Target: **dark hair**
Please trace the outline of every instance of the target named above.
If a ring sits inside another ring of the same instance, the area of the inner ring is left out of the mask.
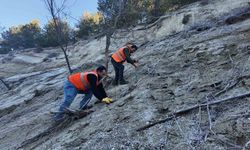
[[[106,67],[102,66],[100,66],[95,70],[98,72],[102,72],[104,69],[106,71],[107,70]]]
[[[136,50],[139,48],[135,45],[132,45],[131,48],[134,48]]]

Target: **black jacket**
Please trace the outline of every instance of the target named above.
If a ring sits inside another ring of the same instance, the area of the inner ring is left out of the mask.
[[[126,59],[127,62],[133,64],[135,63],[135,60],[131,59],[130,55],[129,50],[130,49],[126,48],[125,47],[124,52]]]
[[[96,84],[97,78],[96,76],[92,74],[88,74],[87,77],[88,81],[89,81],[91,89],[90,87],[91,92],[92,91],[94,95],[97,99],[102,100],[102,99],[107,97],[107,95],[103,87],[103,85],[101,82],[97,87]],[[99,82],[101,79],[99,76],[98,78]]]

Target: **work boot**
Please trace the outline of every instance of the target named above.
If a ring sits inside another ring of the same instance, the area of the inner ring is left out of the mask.
[[[87,105],[82,108],[80,106],[79,111],[91,109],[93,106],[89,106]]]
[[[112,85],[116,86],[117,84],[118,86],[118,81],[114,80],[113,79]]]
[[[120,80],[119,83],[120,85],[124,85],[129,83],[129,82],[124,80]]]
[[[58,114],[54,115],[53,119],[55,120],[53,121],[59,122],[63,121],[65,118],[64,114],[60,113],[62,114]]]

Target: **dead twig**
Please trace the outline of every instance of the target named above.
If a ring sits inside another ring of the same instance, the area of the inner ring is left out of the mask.
[[[194,150],[193,146],[191,144],[188,140],[188,139],[185,135],[182,129],[179,124],[179,123],[176,118],[177,117],[173,116],[174,119],[180,132],[182,137],[184,138],[185,142],[183,142],[183,144],[187,144],[190,148]]]
[[[202,117],[201,113],[202,113],[201,107],[199,107],[198,115],[199,119],[199,131],[201,132],[202,131],[201,126]]]
[[[209,105],[210,101],[209,103],[210,99],[207,97],[206,96],[207,102],[207,106],[206,104],[208,118],[209,124],[209,130],[213,133],[214,133],[212,129],[212,125],[211,116]]]
[[[175,117],[180,116],[189,112],[200,107],[206,107],[208,105],[213,105],[221,103],[227,101],[238,99],[249,97],[250,97],[250,93],[248,93],[240,95],[227,98],[219,100],[211,101],[213,102],[203,104],[199,104],[192,106],[188,108],[182,109],[173,113],[173,114],[168,116],[167,118],[156,121],[144,126],[137,129],[136,131],[141,131],[149,128],[158,124],[160,124],[173,119]]]
[[[242,147],[238,145],[231,143],[233,142],[228,141],[228,139],[223,138],[225,137],[220,136],[215,133],[214,132],[215,140],[219,141],[224,144],[230,145],[231,146],[235,149],[242,149]]]

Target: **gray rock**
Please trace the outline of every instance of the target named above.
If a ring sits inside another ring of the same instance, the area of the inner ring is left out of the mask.
[[[114,36],[121,37],[111,41],[111,53],[128,41],[136,41],[138,45],[142,45],[132,57],[139,59],[140,65],[136,70],[130,65],[126,64],[124,75],[129,84],[115,87],[110,84],[111,79],[107,79],[105,87],[109,96],[115,101],[109,105],[98,102],[94,97],[90,103],[88,108],[94,112],[79,120],[67,120],[61,124],[55,124],[49,112],[57,109],[63,100],[63,83],[68,73],[63,55],[58,48],[48,48],[36,54],[32,49],[12,54],[13,60],[0,64],[1,74],[12,87],[11,91],[5,91],[0,94],[0,149],[85,149],[89,150],[94,149],[179,149],[246,149],[250,146],[249,141],[250,137],[249,124],[249,109],[250,105],[249,98],[237,99],[210,106],[208,111],[206,107],[194,110],[148,128],[138,132],[137,129],[172,115],[176,111],[211,101],[235,96],[249,92],[250,86],[250,65],[249,40],[250,20],[248,19],[229,25],[221,24],[219,18],[224,15],[233,14],[238,10],[248,5],[249,0],[240,0],[236,1],[226,0],[210,1],[204,5],[200,5],[200,2],[192,4],[174,12],[163,20],[157,27],[153,26],[146,30],[136,30],[132,32],[122,31],[117,32]],[[105,37],[88,41],[80,41],[74,45],[69,55],[69,60],[76,72],[93,69],[104,62],[103,50],[105,46]],[[70,108],[77,109],[82,95],[78,95]],[[50,58],[50,62],[41,61],[52,53],[56,53],[58,59]],[[190,18],[185,25],[181,22],[185,14],[190,14]],[[111,64],[109,64],[109,76],[113,78],[114,72]],[[1,56],[1,60],[5,58],[10,56]],[[201,27],[205,30],[196,30]]]

